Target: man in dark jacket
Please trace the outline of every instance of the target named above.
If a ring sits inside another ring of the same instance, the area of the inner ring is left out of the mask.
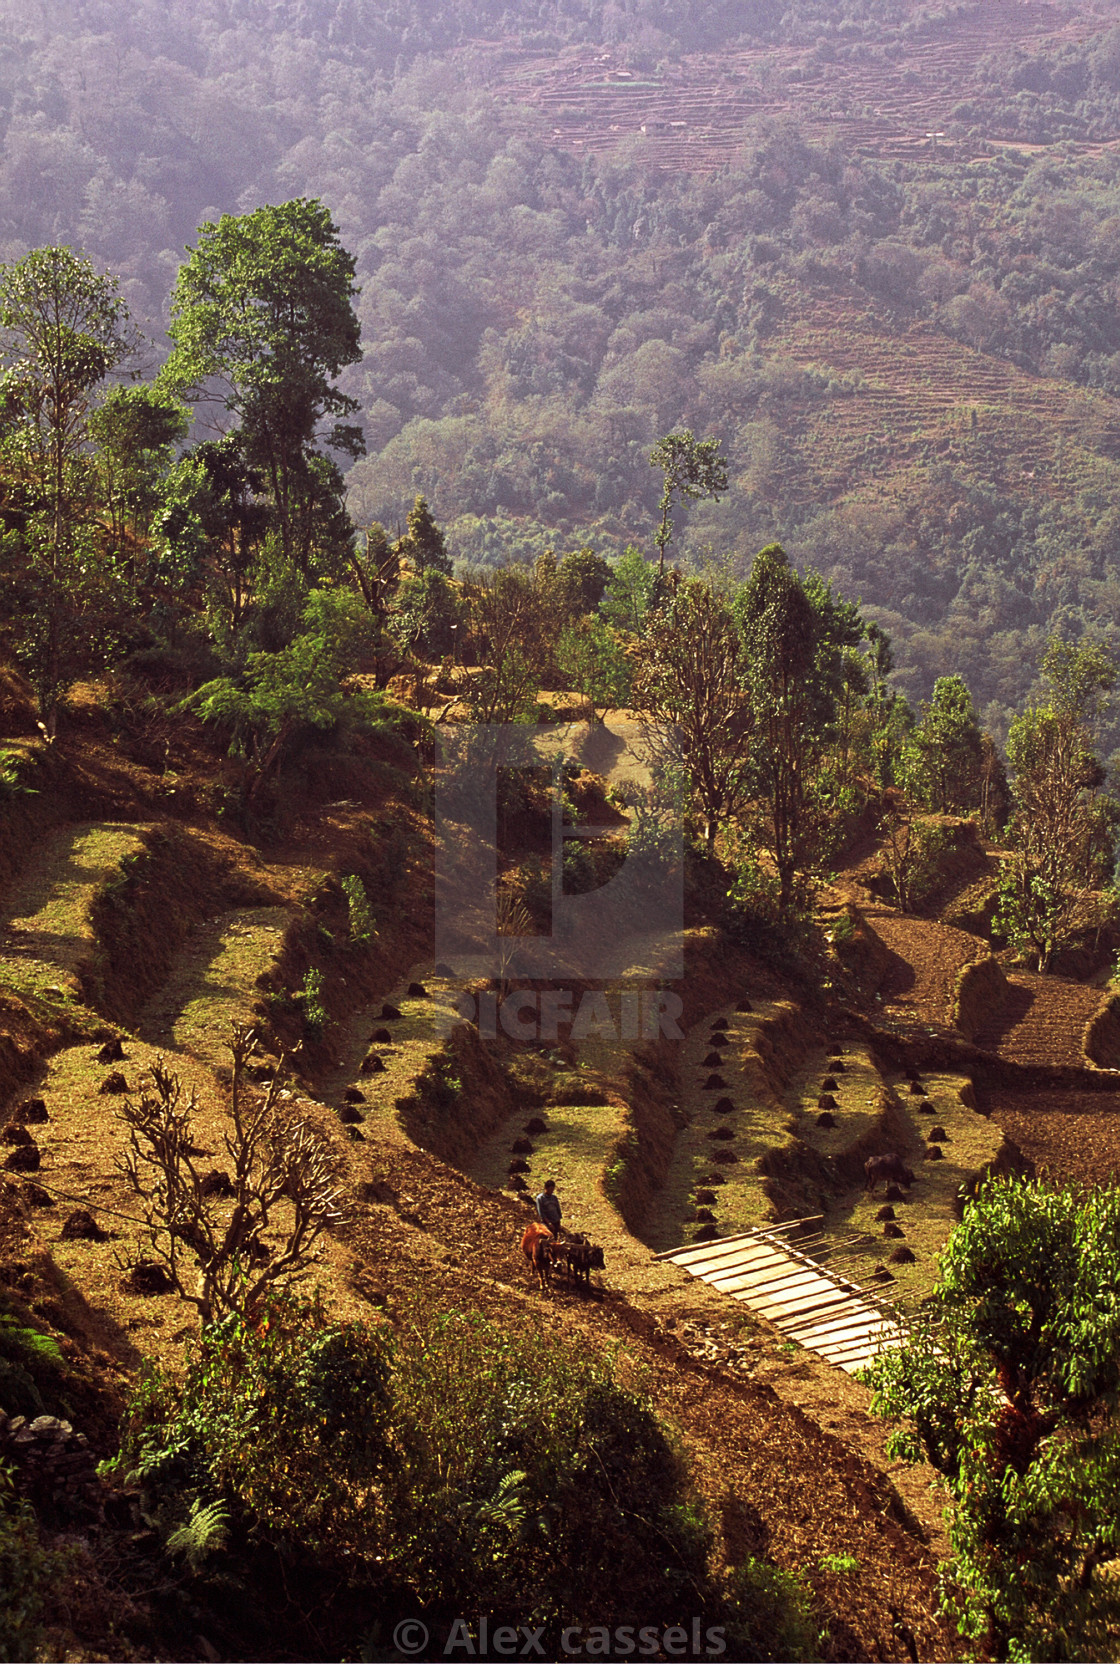
[[[550,1231],[554,1239],[558,1238],[561,1224],[562,1212],[560,1201],[555,1192],[555,1181],[551,1178],[545,1181],[544,1189],[535,1199],[538,1216]]]

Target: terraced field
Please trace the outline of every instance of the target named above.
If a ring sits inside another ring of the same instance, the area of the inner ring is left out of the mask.
[[[505,43],[495,55],[491,85],[508,108],[509,126],[545,135],[554,145],[584,153],[608,150],[627,140],[639,144],[647,160],[666,170],[694,171],[718,168],[733,159],[751,126],[761,119],[792,119],[808,136],[833,136],[878,156],[908,158],[941,150],[966,159],[971,149],[944,137],[954,109],[974,84],[976,63],[986,53],[1018,46],[1036,49],[1082,38],[1106,25],[1102,10],[1074,13],[1034,0],[982,0],[903,39],[897,54],[867,55],[867,61],[822,63],[805,49],[777,47],[691,55],[659,77],[633,73],[609,51],[573,49],[553,59],[521,52]]]

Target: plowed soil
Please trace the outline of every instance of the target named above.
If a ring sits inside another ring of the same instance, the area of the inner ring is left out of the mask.
[[[902,915],[887,907],[865,907],[863,917],[890,953],[890,960],[880,988],[883,1015],[902,1025],[917,1024],[931,1029],[950,1026],[955,979],[964,965],[975,959],[983,944],[969,933],[919,918]]]
[[[1084,1065],[1083,1039],[1085,1028],[1100,1002],[1100,990],[1057,977],[1044,976],[1023,972],[1009,974],[1010,994],[999,1023],[976,1040],[1011,1061],[1044,1065]]]
[[[978,1100],[1033,1165],[1038,1176],[1052,1181],[1092,1187],[1099,1184],[1120,1183],[1120,1094],[1038,1091],[1015,1092],[995,1087],[980,1089]]]

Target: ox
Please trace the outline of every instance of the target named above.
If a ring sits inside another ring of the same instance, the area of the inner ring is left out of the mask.
[[[540,1288],[544,1290],[549,1284],[552,1259],[553,1241],[551,1233],[544,1224],[534,1223],[527,1227],[522,1238],[521,1247],[531,1270],[536,1274]]]
[[[912,1170],[907,1167],[902,1157],[895,1152],[887,1155],[871,1156],[865,1163],[865,1191],[873,1192],[879,1182],[894,1183],[908,1188],[914,1184],[915,1176]]]
[[[592,1244],[586,1236],[573,1233],[569,1240],[552,1249],[554,1258],[563,1259],[570,1275],[577,1284],[581,1283],[590,1290],[591,1284],[591,1270],[605,1270],[605,1257],[601,1246]]]

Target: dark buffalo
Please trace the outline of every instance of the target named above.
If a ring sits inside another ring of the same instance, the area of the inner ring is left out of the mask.
[[[915,1176],[912,1170],[907,1167],[902,1157],[895,1153],[886,1155],[872,1156],[865,1163],[864,1169],[866,1178],[865,1190],[873,1192],[879,1182],[894,1183],[908,1188],[914,1184]]]

